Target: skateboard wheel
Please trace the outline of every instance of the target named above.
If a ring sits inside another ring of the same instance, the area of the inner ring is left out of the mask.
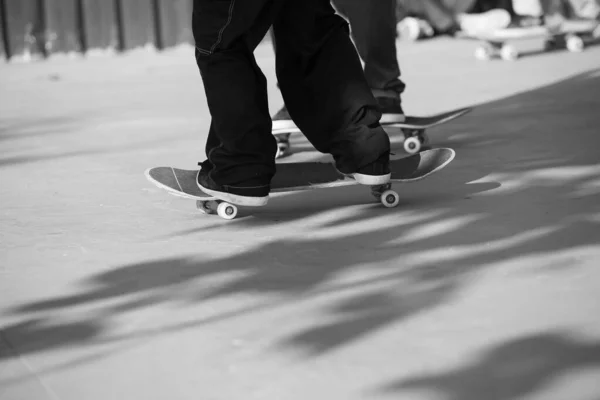
[[[387,190],[381,194],[381,196],[380,200],[383,205],[388,208],[392,208],[397,206],[399,203],[399,197],[398,193],[392,190]]]
[[[501,48],[500,53],[500,55],[502,59],[508,61],[512,61],[516,60],[519,56],[518,52],[513,46],[509,45],[505,45]]]
[[[217,204],[215,201],[211,200],[205,201],[201,200],[197,200],[196,203],[196,208],[201,212],[207,214],[215,214],[216,212]]]
[[[218,205],[217,210],[217,214],[222,218],[227,220],[231,220],[235,218],[237,214],[238,211],[236,206],[228,203],[227,202],[223,202]]]
[[[478,60],[485,61],[490,60],[492,56],[491,52],[489,48],[484,46],[479,46],[481,47],[477,47],[474,54],[476,59]]]
[[[410,137],[405,140],[403,145],[406,152],[410,154],[415,154],[419,152],[421,148],[421,142],[418,137]]]
[[[582,38],[577,36],[571,36],[566,39],[566,45],[567,49],[571,52],[579,52],[583,51],[584,47],[584,42]]]

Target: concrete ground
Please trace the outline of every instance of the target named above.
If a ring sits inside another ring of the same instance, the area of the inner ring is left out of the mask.
[[[203,147],[210,119],[191,48],[184,47],[159,54],[136,52],[116,57],[77,59],[56,58],[46,62],[0,65],[0,400],[70,399],[177,399],[227,400],[384,399],[479,400],[545,399],[599,400],[600,391],[600,45],[579,54],[537,52],[542,44],[530,43],[532,53],[516,62],[478,62],[473,58],[474,42],[439,39],[416,44],[400,43],[399,55],[408,89],[403,101],[408,114],[430,114],[469,105],[477,107],[472,113],[429,132],[433,145],[454,148],[458,157],[444,171],[422,182],[400,186],[401,204],[395,209],[384,209],[361,187],[320,190],[271,200],[268,206],[231,222],[197,213],[192,201],[174,197],[148,183],[142,172],[153,165],[192,167],[204,157]],[[282,101],[275,85],[272,50],[267,42],[257,49],[257,57],[269,80],[270,106],[274,113]],[[293,137],[294,154],[282,163],[321,158],[300,134]],[[390,132],[395,148],[401,153],[400,134]]]

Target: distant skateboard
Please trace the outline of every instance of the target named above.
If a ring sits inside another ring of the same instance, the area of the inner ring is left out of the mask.
[[[271,197],[287,193],[316,189],[358,185],[354,179],[339,172],[332,163],[324,162],[305,162],[303,163],[283,163],[277,165],[277,171],[271,183]],[[455,155],[454,150],[447,148],[439,148],[426,151],[400,159],[390,161],[390,166],[392,173],[391,180],[388,184],[369,187],[374,197],[386,207],[396,207],[399,202],[399,196],[397,192],[391,189],[391,182],[403,183],[418,181],[442,169],[454,159]],[[216,214],[224,219],[230,220],[236,217],[238,211],[237,206],[208,195],[198,188],[196,179],[198,170],[187,170],[165,166],[148,169],[145,173],[147,179],[155,185],[176,196],[196,200],[196,206],[202,212],[208,214]]]
[[[400,122],[392,116],[380,122],[383,127],[401,128],[405,139],[403,146],[406,152],[410,154],[415,154],[422,150],[426,150],[429,142],[425,132],[426,129],[451,121],[471,111],[472,107],[467,107],[430,116],[406,116],[404,121]],[[274,130],[273,134],[277,137],[278,147],[277,159],[288,154],[290,150],[289,137],[291,133],[298,133],[302,131],[297,128]]]
[[[539,38],[544,39],[544,50],[548,51],[560,48],[565,48],[572,52],[582,52],[587,42],[594,40],[600,32],[598,28],[598,23],[594,21],[566,21],[559,31],[550,31],[546,27],[540,26],[521,28],[509,28],[498,30],[492,33],[477,35],[471,35],[463,33],[457,35],[460,37],[482,41],[484,43],[475,49],[475,57],[480,60],[489,60],[496,57],[509,61],[515,60],[521,55],[512,42],[529,39]]]

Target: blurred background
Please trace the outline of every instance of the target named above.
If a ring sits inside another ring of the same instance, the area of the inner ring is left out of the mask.
[[[191,20],[192,0],[1,0],[1,31],[0,55],[7,60],[28,59],[63,53],[92,53],[129,50],[140,47],[163,49],[186,43],[192,43]],[[474,36],[510,28],[523,28],[542,27],[551,30],[560,30],[563,24],[568,23],[583,26],[595,25],[600,17],[600,6],[597,0],[397,0],[396,10],[399,38],[403,40],[419,40],[439,35],[463,35]],[[345,0],[333,1],[334,6],[344,6]]]

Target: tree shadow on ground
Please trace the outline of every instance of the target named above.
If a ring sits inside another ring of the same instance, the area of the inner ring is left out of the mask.
[[[344,293],[344,297],[323,309],[322,321],[311,323],[277,343],[276,347],[302,349],[309,355],[317,356],[365,337],[384,327],[444,304],[476,279],[476,275],[503,262],[544,253],[558,253],[584,247],[597,246],[600,241],[600,175],[598,143],[600,75],[588,73],[557,84],[483,105],[462,120],[441,145],[460,144],[457,160],[443,172],[425,181],[411,185],[402,195],[405,208],[377,211],[368,206],[352,215],[318,223],[292,237],[277,238],[248,249],[233,246],[235,234],[253,234],[253,229],[278,214],[293,214],[286,221],[303,220],[307,213],[294,214],[284,200],[278,202],[270,210],[236,223],[230,254],[214,259],[203,256],[200,251],[191,255],[125,265],[95,276],[84,282],[79,292],[18,306],[12,312],[25,318],[38,313],[62,312],[72,307],[97,305],[106,300],[119,303],[105,306],[96,319],[73,325],[74,334],[64,335],[65,327],[50,321],[18,323],[4,328],[4,338],[12,343],[21,338],[44,338],[29,346],[25,341],[16,348],[24,354],[65,347],[73,343],[91,345],[111,338],[103,326],[112,317],[161,303],[193,304],[244,295],[268,298],[270,307],[333,293]],[[539,357],[541,375],[558,367],[557,354],[576,364],[579,356],[570,355],[577,343],[551,335],[524,341],[526,348],[532,343],[550,354],[549,358]],[[460,372],[420,382],[459,382],[448,390],[467,396],[475,389],[462,386]],[[365,277],[339,284],[339,277],[365,267]],[[492,351],[493,358],[511,357],[518,343]],[[194,322],[152,330],[154,335],[194,327]],[[341,199],[332,195],[322,207],[334,209]],[[203,230],[184,232],[202,239]],[[566,267],[572,263],[566,258],[557,261]],[[51,339],[54,335],[67,336],[63,339]],[[143,335],[148,332],[134,332],[130,336]],[[576,349],[573,354],[584,354]]]
[[[564,332],[546,332],[527,336],[501,343],[482,352],[472,361],[466,365],[442,372],[408,377],[389,384],[377,391],[392,394],[400,394],[424,392],[437,394],[436,398],[451,400],[505,400],[518,399],[546,388],[555,379],[587,369],[596,369],[600,367],[600,342],[581,339]]]
[[[88,137],[95,132],[83,132],[87,129],[95,130],[103,127],[103,123],[95,120],[93,116],[83,115],[44,117],[24,119],[0,119],[0,142],[4,148],[0,156],[0,168],[39,162],[60,160],[72,157],[91,156],[106,154],[118,154],[134,152],[155,148],[167,142],[171,142],[173,138],[146,139],[142,137],[141,141],[125,144],[106,135],[100,139]],[[110,123],[139,123],[143,127],[146,122],[140,118],[127,118],[121,121],[110,121]]]

